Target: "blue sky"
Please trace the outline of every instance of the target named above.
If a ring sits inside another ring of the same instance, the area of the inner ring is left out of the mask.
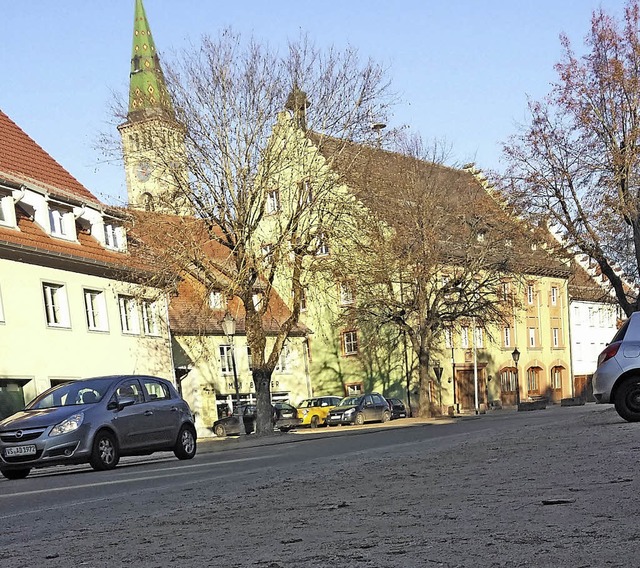
[[[400,0],[393,1],[327,0],[322,2],[301,0],[237,0],[228,3],[215,0],[147,0],[143,1],[160,56],[229,26],[278,46],[299,35],[300,30],[308,33],[319,45],[356,46],[362,55],[389,65],[393,86],[404,100],[389,122],[391,126],[407,125],[428,140],[443,140],[452,147],[451,161],[461,164],[473,160],[481,169],[500,169],[501,144],[526,117],[527,95],[537,100],[545,95],[555,77],[553,66],[560,56],[559,33],[566,32],[580,51],[594,9],[601,7],[620,18],[623,14],[624,0]],[[83,184],[106,203],[121,205],[127,200],[122,165],[105,164],[96,146],[99,133],[105,130],[110,120],[108,105],[114,91],[126,95],[131,52],[134,0],[0,0],[2,28],[0,108]]]

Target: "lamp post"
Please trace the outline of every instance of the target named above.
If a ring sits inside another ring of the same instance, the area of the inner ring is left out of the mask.
[[[221,323],[222,329],[229,343],[231,356],[231,360],[234,380],[236,403],[238,411],[239,429],[239,435],[241,436],[245,434],[245,430],[243,414],[243,410],[240,403],[239,385],[235,360],[234,347],[234,339],[236,328],[236,319],[227,311]]]
[[[434,365],[433,369],[436,379],[438,383],[439,393],[439,404],[442,412],[442,392],[441,381],[443,369],[440,365],[439,360],[434,360]]]
[[[517,410],[519,410],[520,402],[519,374],[518,368],[518,364],[520,356],[519,350],[515,347],[512,353],[512,357],[515,365],[516,371],[515,375],[516,379],[516,385],[515,383],[516,393],[516,404]]]

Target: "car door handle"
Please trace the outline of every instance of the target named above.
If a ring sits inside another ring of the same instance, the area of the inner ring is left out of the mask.
[[[144,412],[144,415],[147,416],[151,416],[153,415],[153,411],[149,410],[148,410]]]
[[[173,412],[177,412],[179,410],[178,407],[173,406],[170,410]]]

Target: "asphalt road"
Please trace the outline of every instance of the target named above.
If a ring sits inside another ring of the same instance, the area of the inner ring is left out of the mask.
[[[343,427],[277,435],[268,439],[218,440],[201,442],[196,459],[182,463],[168,454],[123,460],[114,472],[94,472],[85,467],[36,470],[25,480],[0,482],[0,558],[2,568],[41,566],[114,566],[136,564],[142,567],[187,566],[261,566],[272,568],[295,566],[640,566],[636,497],[640,485],[636,471],[640,425],[622,422],[611,407],[590,405],[531,412],[498,411],[468,419],[434,423],[399,421],[383,427]]]

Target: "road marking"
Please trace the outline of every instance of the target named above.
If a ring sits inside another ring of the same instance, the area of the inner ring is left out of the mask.
[[[183,474],[185,469],[192,469],[223,465],[227,464],[252,461],[268,459],[272,459],[276,455],[268,455],[270,456],[245,458],[221,461],[220,462],[185,465],[177,468],[173,467],[158,469],[154,471],[172,471],[173,473],[162,475],[151,475],[126,479],[113,480],[101,482],[73,485],[61,487],[18,492],[0,495],[0,499],[58,492],[94,487],[116,485],[171,477],[175,477]]]

